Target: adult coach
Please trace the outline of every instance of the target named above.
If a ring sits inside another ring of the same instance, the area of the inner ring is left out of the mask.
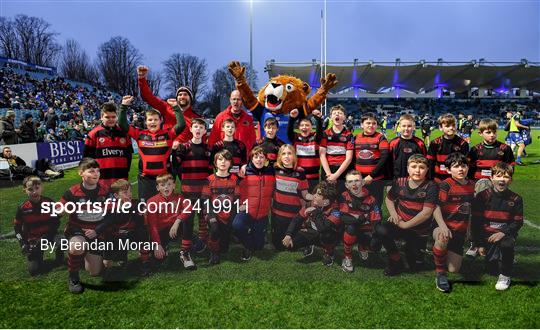
[[[226,119],[230,119],[235,122],[236,130],[234,136],[234,138],[244,143],[248,152],[251,150],[256,140],[256,135],[254,125],[253,117],[244,110],[242,108],[242,99],[239,90],[233,90],[230,95],[230,105],[217,115],[208,140],[208,145],[211,146],[225,137],[221,129],[222,124]]]
[[[176,125],[176,119],[173,108],[166,102],[153,94],[148,84],[147,77],[149,70],[148,66],[138,66],[137,69],[139,90],[142,98],[145,102],[153,108],[159,111],[163,117],[164,122],[163,127],[165,129],[170,129]],[[186,125],[186,129],[175,139],[175,143],[173,145],[173,149],[176,149],[180,143],[188,142],[192,137],[191,131],[190,131],[192,119],[202,117],[193,110],[192,105],[194,102],[192,90],[185,86],[178,87],[176,94],[176,100],[183,113]]]

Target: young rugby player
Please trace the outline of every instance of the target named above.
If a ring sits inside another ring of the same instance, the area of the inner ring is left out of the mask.
[[[320,175],[320,164],[319,146],[322,136],[323,131],[321,114],[319,110],[315,110],[313,113],[313,117],[317,123],[315,132],[313,132],[313,126],[311,120],[307,117],[300,119],[299,126],[300,133],[294,133],[295,126],[298,116],[298,110],[294,109],[290,114],[290,117],[287,129],[288,138],[295,147],[298,160],[298,165],[304,169],[306,178],[308,181],[309,187],[309,191],[312,192],[314,187],[318,184]]]
[[[341,219],[345,227],[343,235],[344,253],[344,258],[342,262],[342,269],[346,272],[353,272],[354,270],[352,255],[352,249],[355,243],[358,242],[358,250],[362,260],[367,260],[370,252],[375,252],[379,251],[381,247],[381,243],[373,233],[375,226],[379,224],[381,220],[381,211],[376,200],[363,185],[362,174],[356,170],[351,170],[346,175],[345,185],[347,190],[341,194],[340,210],[342,215]]]
[[[468,167],[467,158],[460,153],[451,153],[445,161],[445,166],[451,177],[446,179],[439,184],[439,204],[434,212],[434,218],[438,226],[433,232],[434,245],[432,250],[436,269],[436,287],[441,291],[446,292],[450,292],[451,288],[447,276],[447,272],[458,272],[461,266],[463,255],[463,249],[469,225],[471,212],[471,205],[474,195],[475,186],[474,181],[467,179]]]
[[[180,144],[174,154],[176,166],[175,167],[178,171],[178,175],[181,179],[182,184],[181,191],[184,198],[190,201],[192,206],[200,205],[200,200],[203,188],[207,178],[212,172],[211,152],[209,147],[204,141],[206,134],[206,123],[201,118],[193,118],[190,129],[192,136],[190,141]],[[198,236],[199,238],[195,245],[195,252],[202,252],[208,239],[208,228],[205,217],[199,216]],[[186,240],[190,240],[189,235],[193,233],[193,222],[186,222],[183,228]],[[185,227],[191,224],[191,228]]]
[[[389,151],[388,164],[390,169],[391,177],[395,179],[408,176],[407,166],[407,162],[410,156],[417,154],[426,155],[427,153],[426,147],[422,139],[414,136],[413,133],[415,130],[415,121],[413,116],[409,114],[403,114],[399,120],[401,134],[390,141],[389,146]]]
[[[142,277],[150,275],[150,259],[151,251],[143,215],[139,213],[139,201],[132,198],[131,184],[127,180],[121,179],[110,185],[110,190],[115,201],[119,205],[115,205],[114,209],[106,214],[104,220],[95,230],[98,236],[107,233],[106,237],[108,241],[113,243],[114,249],[103,252],[104,264],[107,270],[111,269],[113,265],[113,261],[119,261],[123,269],[126,269],[128,258],[128,250],[123,247],[128,246],[132,243],[136,243],[138,247],[141,270]],[[124,204],[126,207],[124,211]]]
[[[252,149],[250,156],[250,161],[246,167],[245,176],[240,184],[240,204],[247,203],[246,210],[237,214],[234,220],[233,225],[234,234],[237,236],[244,247],[242,254],[242,260],[247,261],[251,259],[253,251],[261,250],[265,243],[268,221],[268,217],[272,202],[272,198],[275,187],[275,171],[273,166],[266,165],[267,161],[265,155],[263,147],[257,146]]]
[[[222,150],[228,150],[232,154],[233,158],[233,162],[230,169],[231,173],[239,173],[240,169],[243,165],[247,163],[247,150],[245,144],[241,141],[234,139],[235,130],[236,130],[235,122],[231,119],[225,119],[222,124],[222,130],[224,134],[223,140],[216,142],[211,148],[211,159],[214,160],[217,153]]]
[[[126,112],[128,107],[133,101],[134,97],[129,95],[123,97],[120,108],[119,125],[124,131],[127,131],[129,136],[137,141],[140,159],[139,164],[138,187],[139,199],[145,201],[156,194],[156,177],[161,174],[167,173],[170,169],[169,160],[174,139],[185,129],[185,122],[182,112],[175,99],[167,99],[168,104],[173,107],[176,117],[176,125],[172,128],[168,130],[161,128],[162,122],[161,114],[157,110],[153,109],[146,111],[146,125],[147,129],[141,129],[128,125]]]
[[[424,156],[418,154],[410,157],[408,161],[408,167],[409,177],[395,179],[386,197],[386,203],[390,216],[387,222],[381,223],[376,229],[376,233],[388,253],[389,263],[383,274],[390,276],[399,274],[404,270],[400,254],[394,240],[401,238],[405,240],[405,254],[410,271],[416,271],[417,256],[422,244],[431,231],[432,215],[437,203],[438,195],[438,186],[432,181],[427,180],[428,162]]]
[[[276,189],[274,191],[272,207],[272,243],[277,250],[282,250],[283,246],[282,241],[289,226],[292,220],[304,205],[306,200],[311,200],[312,196],[308,192],[308,185],[303,168],[297,167],[297,159],[294,146],[286,144],[280,148],[275,166]]]
[[[211,253],[209,264],[215,265],[220,263],[221,253],[228,253],[232,229],[232,223],[236,213],[245,210],[245,205],[239,205],[240,190],[239,187],[239,180],[235,173],[229,173],[233,162],[233,155],[227,150],[221,150],[215,154],[214,159],[215,174],[209,176],[203,189],[202,198],[209,229],[209,235],[208,246]]]
[[[166,257],[168,243],[179,237],[181,241],[180,246],[180,260],[185,268],[193,271],[196,267],[192,259],[189,251],[191,246],[192,233],[186,232],[185,227],[189,228],[193,228],[193,218],[192,205],[179,194],[174,192],[175,186],[175,181],[173,176],[169,173],[164,173],[157,176],[156,181],[158,194],[150,198],[147,203],[147,209],[145,215],[145,221],[147,225],[152,242],[158,243],[154,251],[154,255],[158,260],[162,260]]]
[[[472,213],[472,230],[474,243],[479,249],[480,255],[484,256],[490,273],[495,275],[499,274],[498,280],[495,286],[496,290],[506,290],[510,285],[514,261],[515,245],[519,231],[523,224],[523,202],[522,197],[508,189],[513,177],[513,168],[506,163],[500,162],[491,168],[492,174],[491,179],[494,187],[486,189],[476,195],[473,202]]]
[[[285,143],[276,136],[279,128],[279,124],[278,120],[274,117],[270,117],[265,120],[264,125],[265,136],[258,140],[255,144],[255,146],[260,146],[263,148],[265,155],[270,167],[273,167],[275,163],[279,149],[279,148]]]
[[[362,174],[364,183],[372,196],[374,196],[379,206],[383,203],[384,181],[386,163],[388,156],[389,145],[387,140],[382,133],[377,132],[377,119],[375,114],[369,112],[362,115],[361,122],[362,132],[356,136],[354,143],[355,157],[355,169]]]
[[[109,186],[115,181],[121,179],[128,179],[133,150],[131,140],[126,133],[118,126],[117,109],[114,103],[104,103],[101,109],[101,125],[97,126],[89,132],[86,138],[83,157],[88,157],[96,159],[100,165],[100,178],[102,185]]]
[[[350,166],[354,156],[354,138],[352,134],[344,125],[346,115],[344,106],[336,105],[330,109],[330,117],[333,123],[332,127],[324,131],[321,141],[319,150],[321,163],[323,170],[322,175],[322,179],[338,184],[338,192],[344,192],[344,187],[345,175]]]
[[[289,249],[294,249],[306,247],[314,245],[319,245],[324,249],[323,261],[323,265],[330,266],[334,263],[335,257],[334,250],[339,238],[341,224],[340,213],[338,205],[335,201],[337,196],[334,185],[323,181],[316,186],[313,197],[308,207],[303,207],[290,223],[282,240],[282,244]]]
[[[103,210],[109,192],[108,188],[98,182],[100,178],[100,170],[99,163],[95,160],[91,158],[84,158],[80,161],[78,169],[82,182],[74,185],[64,193],[60,201],[64,206],[71,205],[75,205],[83,211],[77,210],[69,214],[68,221],[65,228],[64,233],[69,242],[68,257],[68,269],[69,273],[68,284],[70,292],[75,293],[82,293],[84,289],[79,277],[79,271],[85,265],[86,270],[93,276],[99,276],[103,267],[102,251],[99,247],[101,243],[105,241],[104,235],[98,235],[95,230],[103,221],[104,214],[97,209],[100,205]]]
[[[466,156],[469,151],[469,145],[465,140],[456,134],[456,118],[450,113],[440,116],[438,120],[439,128],[443,133],[443,135],[433,140],[430,144],[428,149],[427,158],[429,161],[429,178],[434,179],[438,182],[442,181],[451,175],[446,170],[444,163],[448,154],[455,152],[459,152]]]
[[[60,224],[59,218],[48,213],[43,213],[42,203],[53,203],[52,199],[42,196],[43,190],[43,185],[41,179],[36,176],[28,176],[23,181],[23,189],[29,198],[18,206],[13,223],[16,237],[21,247],[22,253],[27,257],[27,268],[30,275],[33,276],[37,275],[44,270],[43,265],[43,255],[44,251],[41,248],[41,240],[47,240],[49,247],[55,240],[55,236]],[[61,264],[64,260],[64,253],[58,246],[55,251],[56,255],[55,264]]]

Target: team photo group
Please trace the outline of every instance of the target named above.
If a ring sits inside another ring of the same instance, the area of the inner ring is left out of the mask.
[[[80,182],[67,189],[59,201],[50,200],[40,177],[32,175],[24,179],[23,188],[29,198],[18,207],[14,222],[15,233],[26,258],[28,271],[32,276],[43,273],[44,253],[55,253],[57,266],[67,267],[67,286],[71,293],[82,293],[85,289],[78,273],[84,269],[92,276],[112,277],[119,265],[127,265],[129,251],[138,251],[139,276],[152,276],[167,259],[176,259],[185,269],[197,271],[194,254],[207,257],[207,263],[214,267],[231,258],[227,252],[237,243],[242,251],[239,260],[249,267],[249,261],[267,246],[278,253],[293,251],[308,257],[321,248],[323,266],[336,265],[349,273],[378,253],[386,258],[386,267],[380,271],[389,276],[433,269],[436,289],[448,293],[453,289],[447,274],[460,272],[464,256],[479,257],[473,262],[483,262],[487,273],[496,276],[495,290],[506,290],[510,286],[519,231],[523,224],[523,199],[510,188],[515,170],[519,170],[524,145],[518,113],[507,113],[508,144],[501,142],[498,118],[460,118],[449,112],[435,118],[433,126],[443,134],[429,141],[429,129],[421,130],[423,137],[417,137],[416,124],[421,119],[403,113],[396,124],[397,137],[388,139],[386,118],[371,112],[362,112],[356,132],[344,107],[338,104],[321,111],[327,94],[340,78],[330,73],[323,77],[319,88],[313,94],[309,85],[291,76],[274,77],[257,92],[251,90],[242,64],[232,61],[227,67],[237,85],[230,95],[230,105],[216,117],[212,127],[193,108],[193,94],[189,87],[179,86],[175,98],[161,100],[147,83],[149,67],[139,66],[137,72],[140,98],[147,103],[144,123],[132,121],[134,96],[124,95],[120,104],[104,103],[101,108],[101,124],[86,134],[84,155],[78,166]],[[132,161],[138,161],[137,182],[128,181]],[[471,134],[478,134],[483,141],[475,145],[470,143]],[[426,262],[426,249],[431,251],[432,261]],[[44,212],[45,205],[54,206]],[[514,146],[519,158],[514,157]]]

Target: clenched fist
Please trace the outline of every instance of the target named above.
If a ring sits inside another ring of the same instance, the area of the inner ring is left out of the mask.
[[[178,104],[177,100],[173,98],[169,98],[168,100],[167,98],[167,102],[170,106],[174,107],[178,105]]]
[[[149,71],[149,68],[146,66],[141,65],[137,66],[137,73],[139,78],[146,78]]]
[[[121,104],[126,106],[130,106],[132,103],[134,99],[134,97],[130,95],[126,95],[124,96],[123,96]]]

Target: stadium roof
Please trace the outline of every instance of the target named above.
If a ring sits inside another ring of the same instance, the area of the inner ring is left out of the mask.
[[[525,60],[515,63],[504,62],[488,63],[482,60],[467,62],[424,62],[401,62],[398,58],[395,62],[360,62],[356,61],[348,63],[328,63],[326,67],[326,73],[336,73],[339,83],[331,92],[336,93],[352,88],[356,88],[372,93],[395,87],[417,93],[429,92],[440,88],[456,92],[465,92],[474,87],[479,88],[491,89],[501,92],[514,88],[520,88],[535,92],[540,91],[540,63],[531,63]],[[315,61],[308,63],[280,63],[272,60],[267,62],[266,72],[272,77],[282,74],[295,76],[307,82],[315,88],[320,86],[321,66],[319,62]]]

